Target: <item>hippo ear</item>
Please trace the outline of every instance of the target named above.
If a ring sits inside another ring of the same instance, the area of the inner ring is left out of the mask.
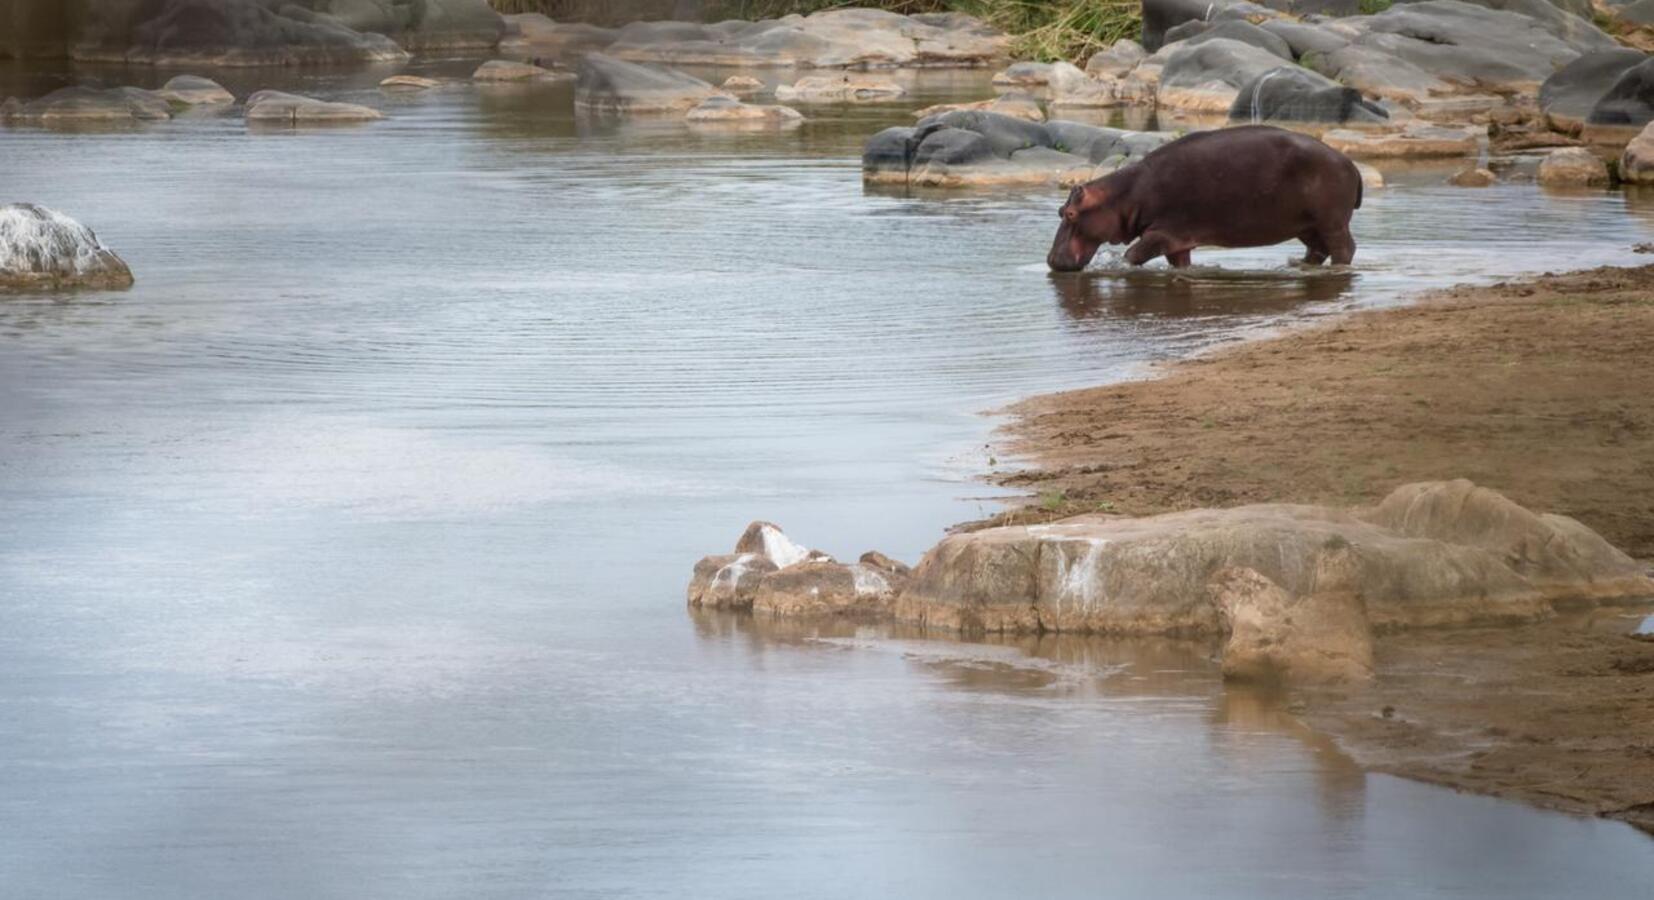
[[[1081,185],[1075,189],[1075,193],[1071,200],[1075,205],[1076,213],[1082,213],[1091,211],[1101,208],[1108,199],[1107,191],[1102,185],[1093,183]]]

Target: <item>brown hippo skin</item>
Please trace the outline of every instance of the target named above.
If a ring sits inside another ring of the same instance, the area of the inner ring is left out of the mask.
[[[1060,211],[1062,222],[1047,260],[1052,271],[1083,270],[1102,244],[1132,243],[1124,258],[1135,267],[1163,255],[1173,267],[1189,266],[1191,250],[1198,246],[1239,247],[1267,246],[1296,238],[1306,245],[1305,263],[1316,265],[1330,257],[1335,264],[1349,264],[1356,247],[1348,225],[1362,198],[1362,179],[1351,160],[1312,137],[1268,126],[1243,126],[1191,134],[1156,149],[1137,163],[1075,188]]]

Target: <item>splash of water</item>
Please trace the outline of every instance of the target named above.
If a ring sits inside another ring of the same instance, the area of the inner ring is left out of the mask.
[[[24,275],[70,277],[92,274],[106,268],[108,257],[113,255],[99,240],[91,229],[57,211],[31,204],[0,205],[0,275]]]

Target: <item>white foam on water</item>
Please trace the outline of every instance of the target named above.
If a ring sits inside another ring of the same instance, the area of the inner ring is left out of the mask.
[[[804,561],[810,557],[809,550],[795,543],[778,529],[765,525],[761,529],[764,551],[765,555],[780,568],[785,568]]]
[[[107,251],[90,229],[71,218],[51,209],[30,204],[0,205],[0,273],[23,274],[80,275],[94,271],[98,267],[100,255]]]

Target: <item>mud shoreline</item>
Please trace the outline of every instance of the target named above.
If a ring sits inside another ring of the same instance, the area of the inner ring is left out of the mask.
[[[1099,511],[1146,515],[1180,509],[1272,502],[1360,505],[1374,502],[1401,482],[1467,477],[1528,506],[1573,516],[1640,560],[1654,558],[1654,308],[1654,266],[1600,269],[1426,295],[1415,306],[1367,312],[1163,367],[1147,380],[1030,398],[1012,408],[1006,448],[1033,465],[993,480],[1034,494],[1028,504],[973,526],[1032,523]],[[1654,834],[1654,646],[1633,633],[1654,605],[1566,612],[1540,625],[1410,632],[1382,637],[1375,648],[1377,677],[1363,686],[1294,690],[1291,709],[1370,769],[1565,811],[1623,819]]]

